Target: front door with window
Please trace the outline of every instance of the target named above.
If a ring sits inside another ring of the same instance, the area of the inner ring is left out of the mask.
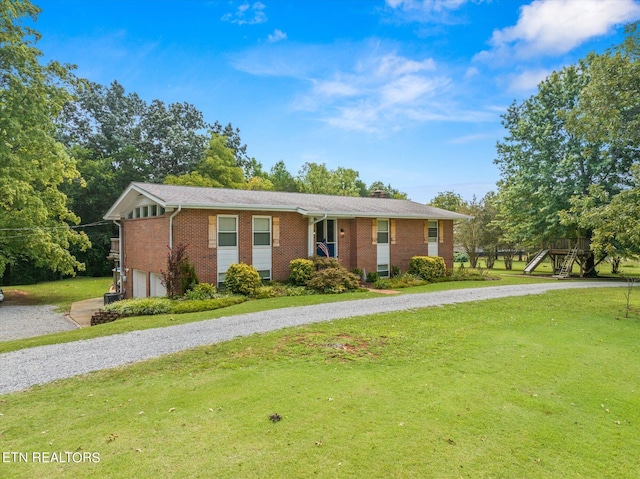
[[[271,226],[272,222],[270,216],[253,216],[253,233],[252,256],[252,264],[258,272],[263,280],[271,280],[272,270],[272,241]]]
[[[389,229],[389,219],[377,219],[377,273],[382,277],[389,277],[390,267],[390,255],[389,238],[390,234]]]
[[[315,224],[316,255],[324,257],[337,257],[338,253],[337,236],[337,219],[325,219]]]
[[[438,256],[438,220],[429,220],[428,223],[428,256]]]
[[[238,244],[238,217],[229,215],[219,215],[217,220],[218,228],[218,243],[217,263],[218,285],[221,285],[225,279],[226,272],[231,264],[235,264],[239,262]]]

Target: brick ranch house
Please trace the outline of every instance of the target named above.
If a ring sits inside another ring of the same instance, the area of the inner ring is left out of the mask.
[[[348,269],[356,268],[388,277],[393,265],[406,272],[411,257],[415,255],[442,256],[448,268],[453,267],[453,224],[455,220],[465,220],[467,216],[410,201],[377,197],[348,197],[310,194],[195,187],[141,183],[131,183],[103,218],[115,221],[119,228],[119,250],[115,257],[121,259],[122,291],[127,297],[162,296],[166,293],[161,281],[161,271],[166,270],[168,247],[188,243],[187,253],[201,281],[215,284],[223,282],[228,265],[239,262],[253,265],[264,279],[287,280],[289,273],[289,261],[322,253],[317,247],[324,241],[331,257],[336,257]]]

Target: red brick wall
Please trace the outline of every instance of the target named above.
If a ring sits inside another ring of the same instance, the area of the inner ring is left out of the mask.
[[[272,246],[272,277],[276,280],[286,280],[289,275],[289,262],[294,259],[308,257],[307,244],[308,219],[296,213],[282,213],[259,211],[202,210],[183,210],[174,219],[174,244],[184,243],[189,245],[187,251],[191,260],[195,265],[198,276],[201,281],[215,284],[217,280],[217,248],[208,248],[208,216],[227,215],[234,215],[238,217],[238,233],[239,261],[248,264],[252,264],[252,216],[265,216],[278,217],[280,221],[280,246]]]
[[[356,251],[354,268],[365,269],[367,273],[373,272],[377,272],[377,245],[372,244],[372,218],[356,218],[355,221]]]
[[[356,267],[354,263],[354,249],[355,241],[352,240],[355,238],[354,231],[355,220],[345,219],[338,219],[337,223],[338,259],[343,266],[348,269],[352,269]]]
[[[396,244],[390,244],[391,265],[399,267],[402,272],[407,272],[410,258],[419,255],[424,256],[428,255],[428,244],[424,242],[424,220],[396,219]]]
[[[273,271],[273,278],[276,280],[286,280],[289,276],[289,262],[294,259],[308,257],[308,218],[296,213],[273,213],[273,217],[280,217],[280,247],[272,247]]]
[[[272,247],[272,275],[274,280],[287,280],[289,273],[289,262],[294,259],[308,257],[308,218],[296,213],[279,213],[259,211],[200,210],[186,209],[176,215],[173,220],[174,236],[174,246],[181,243],[188,244],[187,252],[196,269],[200,281],[213,283],[217,282],[217,248],[208,248],[208,217],[222,214],[237,215],[239,234],[239,261],[252,264],[252,219],[254,215],[278,217],[280,221],[280,246]],[[169,212],[163,217],[123,220],[124,250],[124,267],[129,269],[125,285],[127,296],[132,297],[133,269],[157,273],[166,268],[167,247],[169,242]],[[337,221],[338,235],[338,252],[341,263],[348,269],[359,268],[374,273],[377,269],[377,247],[372,242],[372,218],[358,218],[346,220],[342,219]],[[415,255],[427,255],[427,246],[424,242],[424,220],[398,220],[396,222],[396,244],[390,244],[391,265],[399,266],[402,271],[407,271],[409,259]],[[453,221],[442,221],[444,242],[439,243],[439,255],[443,257],[448,268],[453,267]]]
[[[453,248],[454,244],[453,233],[453,220],[441,220],[443,228],[443,234],[444,242],[439,244],[439,256],[443,257],[446,267],[449,269],[453,268],[454,264],[454,257]]]
[[[169,236],[169,214],[162,217],[122,220],[123,248],[125,274],[127,279],[124,283],[127,298],[133,296],[133,269],[158,273],[166,268],[166,256],[168,252]],[[147,291],[149,291],[149,278],[147,274]]]

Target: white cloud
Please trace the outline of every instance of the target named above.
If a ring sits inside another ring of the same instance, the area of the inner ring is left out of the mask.
[[[328,125],[347,130],[383,134],[416,124],[435,121],[494,121],[495,114],[461,107],[456,97],[460,88],[432,58],[413,58],[400,54],[392,47],[386,46],[375,40],[362,43],[331,45],[303,45],[287,42],[253,48],[235,56],[232,61],[234,67],[252,75],[295,78],[303,89],[291,90],[291,109],[306,112]]]
[[[513,56],[527,58],[536,56],[564,54],[592,38],[608,34],[616,26],[640,18],[640,5],[634,0],[537,0],[520,8],[520,16],[516,25],[494,31],[490,43],[492,48],[477,55],[476,59],[505,59]]]
[[[449,143],[454,144],[464,144],[472,142],[481,141],[485,140],[489,138],[493,138],[493,136],[489,137],[489,135],[485,134],[471,134],[464,136],[455,138],[449,141]]]
[[[401,9],[407,11],[419,11],[425,14],[428,14],[434,12],[440,12],[457,9],[470,0],[386,0],[387,5],[395,9]]]
[[[479,3],[484,0],[386,0],[386,5],[392,11],[395,16],[404,21],[425,23],[428,22],[437,22],[448,23],[453,21],[452,13],[459,9],[465,4],[469,2]]]
[[[393,53],[380,54],[370,54],[358,60],[350,70],[337,72],[330,78],[313,78],[311,91],[298,100],[297,106],[320,114],[326,123],[344,129],[371,132],[380,132],[402,127],[407,121],[425,121],[425,111],[434,109],[432,103],[438,91],[445,90],[450,81],[444,75],[435,73],[436,65],[432,58],[418,61]]]
[[[528,92],[536,89],[539,83],[549,76],[552,72],[552,70],[546,69],[537,69],[535,70],[528,70],[512,76],[510,79],[508,90],[514,92]]]
[[[284,32],[278,29],[276,29],[272,34],[268,35],[268,41],[271,43],[275,43],[287,39],[287,34]]]
[[[264,23],[267,21],[267,17],[264,11],[266,7],[263,3],[258,1],[252,4],[246,3],[241,4],[236,10],[235,12],[226,14],[222,17],[222,21],[226,21],[240,25],[248,24],[250,25]]]

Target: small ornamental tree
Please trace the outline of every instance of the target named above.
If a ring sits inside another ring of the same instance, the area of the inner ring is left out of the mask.
[[[196,284],[199,282],[196,274],[194,265],[190,262],[186,250],[188,245],[182,243],[172,248],[169,247],[169,252],[167,256],[167,271],[161,271],[162,279],[162,283],[166,289],[168,297],[175,297],[182,296]]]

